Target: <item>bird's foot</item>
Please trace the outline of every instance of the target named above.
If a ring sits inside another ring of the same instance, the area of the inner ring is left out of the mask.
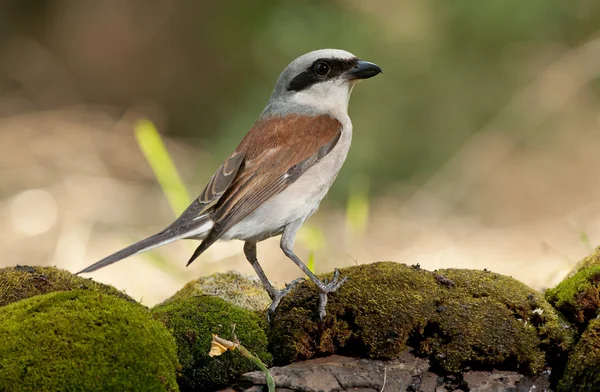
[[[331,282],[329,282],[325,278],[324,282],[320,282],[317,285],[319,292],[319,316],[321,321],[323,321],[326,315],[326,307],[328,298],[327,295],[338,290],[340,286],[348,280],[348,276],[340,279],[340,273],[338,269],[335,269],[333,278]]]
[[[268,294],[271,298],[272,302],[267,311],[267,318],[270,323],[275,311],[282,299],[292,291],[297,285],[305,280],[304,278],[298,278],[291,282],[292,283],[286,284],[285,288],[281,290],[274,290]]]

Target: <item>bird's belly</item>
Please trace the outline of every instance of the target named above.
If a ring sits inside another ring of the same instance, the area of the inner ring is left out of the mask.
[[[304,220],[311,216],[317,209],[321,201],[326,195],[345,160],[351,142],[351,130],[343,132],[339,142],[329,154],[309,169],[295,182],[283,191],[268,200],[248,216],[229,230],[222,238],[260,241],[267,238],[280,234],[287,225],[298,220]]]

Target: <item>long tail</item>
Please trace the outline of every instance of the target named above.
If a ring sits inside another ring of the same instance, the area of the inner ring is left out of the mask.
[[[191,237],[208,230],[212,227],[212,220],[205,220],[202,222],[195,222],[195,224],[187,227],[180,227],[175,229],[169,228],[131,245],[108,256],[80,271],[76,273],[78,274],[93,272],[130,256],[150,250],[183,238]]]

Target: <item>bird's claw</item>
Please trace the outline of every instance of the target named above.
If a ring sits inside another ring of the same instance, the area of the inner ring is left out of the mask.
[[[267,318],[268,322],[271,322],[273,316],[276,309],[280,303],[282,299],[290,293],[297,285],[305,280],[304,278],[298,278],[286,285],[284,289],[280,290],[273,290],[273,292],[269,293],[272,301],[271,305],[267,308]]]
[[[340,279],[340,271],[335,268],[333,278],[330,283],[326,278],[323,282],[316,283],[319,294],[319,317],[322,322],[326,315],[326,307],[328,299],[328,294],[336,291],[348,280],[348,276]],[[283,290],[274,290],[269,293],[272,300],[272,302],[267,311],[267,320],[271,323],[275,311],[282,299],[292,291],[297,285],[305,280],[304,278],[299,278],[289,283]]]
[[[344,284],[348,280],[348,276],[340,279],[340,273],[338,269],[335,269],[333,278],[331,282],[326,279],[319,285],[318,283],[319,297],[319,317],[322,322],[326,315],[326,307],[328,298],[327,295],[338,290],[340,286]]]

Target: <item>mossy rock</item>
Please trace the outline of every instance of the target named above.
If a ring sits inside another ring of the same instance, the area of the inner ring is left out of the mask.
[[[78,290],[80,289],[100,292],[118,297],[132,302],[136,302],[131,297],[111,286],[96,282],[86,278],[80,277],[65,270],[53,267],[26,266],[0,268],[0,306],[7,305],[37,295],[60,291]]]
[[[189,282],[180,290],[164,302],[166,304],[179,300],[190,298],[195,296],[210,295],[219,297],[239,307],[257,312],[263,312],[270,305],[271,301],[267,293],[258,279],[252,279],[234,271],[224,273],[217,273]]]
[[[466,368],[518,370],[522,372],[537,373],[549,362],[565,357],[565,353],[572,343],[574,333],[540,294],[512,278],[485,271],[463,270],[443,270],[435,273],[393,262],[380,262],[341,269],[342,275],[350,278],[337,292],[330,295],[324,323],[318,321],[317,306],[318,296],[315,286],[308,282],[299,285],[278,307],[269,333],[270,347],[277,363],[284,364],[323,355],[337,354],[385,359],[397,358],[407,347],[413,347],[415,354],[429,357],[433,366],[445,372],[458,372]]]
[[[0,308],[0,390],[21,391],[63,391],[67,390],[94,391],[177,391],[176,376],[178,365],[174,339],[161,323],[152,319],[148,311],[142,307],[114,296],[92,291],[76,290],[46,294],[33,297]]]
[[[597,262],[600,257],[599,250],[579,263],[579,267],[576,267],[576,272],[566,278],[555,287],[547,290],[545,296],[548,302],[565,315],[568,320],[574,323],[582,330],[587,326],[588,322],[598,316],[600,307],[600,263]]]
[[[232,340],[234,331],[241,344],[267,364],[271,362],[271,356],[267,351],[267,338],[257,315],[250,311],[235,306],[218,297],[204,295],[188,298],[155,307],[152,311],[154,317],[164,323],[176,338],[178,355],[182,368],[178,382],[182,391],[211,391],[227,386],[241,374],[250,371],[257,370],[249,359],[245,358],[237,351],[227,351],[222,356],[208,357],[213,333],[224,339]]]
[[[566,369],[560,382],[557,388],[559,392],[590,391],[596,391],[600,390],[600,319],[594,319],[589,324],[587,328],[581,337],[574,350],[569,357]]]
[[[578,272],[588,267],[600,265],[600,247],[597,247],[592,254],[579,261],[576,265],[570,272],[568,276],[569,277],[573,276]]]
[[[575,331],[544,298],[543,294],[510,277],[487,271],[460,269],[444,269],[436,271],[436,277],[450,280],[453,284],[448,291],[450,295],[443,295],[437,302],[436,315],[432,317],[428,326],[441,331],[420,342],[419,351],[438,358],[445,370],[461,369],[466,365],[510,368],[515,371],[537,373],[547,365],[560,366],[566,359],[569,348],[573,345]],[[441,349],[432,349],[427,347],[430,340],[432,348],[439,344]]]

